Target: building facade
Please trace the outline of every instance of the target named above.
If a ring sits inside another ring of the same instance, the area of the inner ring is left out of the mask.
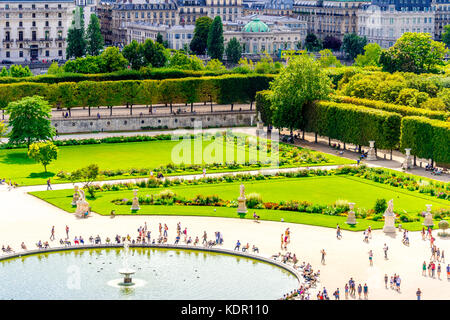
[[[101,31],[106,44],[114,45],[121,47],[127,44],[127,28],[128,24],[137,23],[144,23],[148,24],[174,26],[179,24],[178,7],[176,2],[168,0],[148,0],[137,3],[125,3],[119,2],[115,3],[109,2],[100,2],[97,8],[97,13],[99,17],[101,25]]]
[[[443,32],[444,32],[444,26],[450,24],[450,2],[447,0],[433,0],[431,4],[432,9],[435,13],[435,32],[434,36],[435,40],[440,40]]]
[[[411,1],[394,1],[390,2],[386,0],[374,0],[372,4],[364,6],[360,11],[358,15],[359,23],[358,35],[366,37],[369,43],[377,43],[383,48],[388,48],[394,45],[397,39],[407,32],[428,33],[435,38],[435,12],[429,0],[425,0],[421,2],[412,4]]]
[[[369,3],[368,1],[354,0],[295,0],[293,7],[293,16],[307,23],[309,33],[313,33],[322,39],[328,36],[332,36],[342,40],[346,33],[358,33],[358,12],[361,7]]]
[[[12,0],[6,1],[0,0],[0,38],[2,41],[2,45],[0,49],[0,58],[16,62],[23,62],[35,60],[42,60],[65,59],[66,55],[66,43],[67,33],[73,19],[73,12],[75,9],[75,2],[72,0],[50,0],[40,1]]]

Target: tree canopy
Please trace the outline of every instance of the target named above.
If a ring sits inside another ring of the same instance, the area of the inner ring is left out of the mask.
[[[242,56],[242,47],[239,42],[234,36],[227,44],[226,48],[226,52],[227,60],[233,64],[237,64],[238,63]]]
[[[209,30],[207,43],[207,47],[208,55],[213,59],[217,59],[222,61],[224,52],[224,45],[223,28],[222,21],[220,16],[216,16],[211,25]]]
[[[96,14],[91,14],[89,23],[86,34],[87,45],[86,50],[87,48],[87,53],[93,56],[94,56],[98,55],[103,48],[104,44],[104,40],[102,34],[101,35],[100,24],[99,19]]]
[[[49,141],[43,142],[36,142],[30,145],[28,152],[28,156],[32,159],[39,163],[41,163],[44,167],[44,171],[47,172],[47,167],[52,161],[57,159],[58,152],[58,148],[53,142]]]
[[[83,57],[86,53],[87,42],[86,42],[84,30],[84,16],[82,7],[77,7],[74,12],[74,19],[71,26],[68,31],[67,38],[67,43],[66,54],[68,58],[75,57],[75,58],[79,57]]]
[[[198,55],[202,55],[206,53],[209,30],[213,20],[209,17],[205,16],[197,19],[195,23],[194,35],[190,43],[190,49],[194,54]]]
[[[361,37],[354,33],[350,34],[345,34],[344,38],[343,39],[342,48],[343,50],[347,55],[350,59],[355,59],[358,54],[363,54],[364,50],[365,45],[366,46],[367,42],[367,38],[365,37]]]

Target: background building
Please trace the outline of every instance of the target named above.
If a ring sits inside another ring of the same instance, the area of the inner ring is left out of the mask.
[[[0,51],[0,58],[17,62],[22,62],[34,60],[40,60],[65,59],[66,55],[66,43],[67,33],[73,19],[73,12],[75,9],[75,2],[72,0],[48,0],[42,1],[10,0],[6,1],[0,0],[0,33],[2,44]]]

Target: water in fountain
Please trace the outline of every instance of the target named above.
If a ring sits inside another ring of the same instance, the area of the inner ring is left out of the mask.
[[[119,270],[119,273],[123,275],[124,277],[123,281],[120,285],[133,285],[132,279],[131,276],[136,272],[128,266],[129,245],[128,241],[124,241],[123,261],[123,268]]]

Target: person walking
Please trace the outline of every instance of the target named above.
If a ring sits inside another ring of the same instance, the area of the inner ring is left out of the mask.
[[[384,246],[383,251],[384,249],[384,256],[386,260],[388,259],[387,255],[388,247],[385,242]]]
[[[427,265],[425,261],[424,260],[422,267],[422,275],[425,276],[426,276]]]
[[[368,287],[366,283],[365,282],[363,290],[364,294],[364,299],[368,299]]]
[[[358,286],[358,293],[359,299],[361,299],[362,287],[360,283]]]
[[[326,253],[324,249],[322,249],[321,252],[321,263],[324,264],[325,264],[325,257]]]
[[[47,191],[50,190],[52,190],[50,178],[47,180]]]
[[[345,289],[345,299],[348,299],[349,287],[347,283],[345,285],[344,291]]]
[[[52,242],[55,238],[55,228],[56,227],[52,226],[50,239]]]
[[[441,271],[441,267],[440,263],[438,263],[437,270],[438,279],[440,280]]]
[[[416,292],[417,300],[421,300],[421,295],[422,293],[419,287],[418,290]]]
[[[66,224],[66,239],[69,239],[69,228]]]
[[[450,264],[448,264],[446,269],[447,273],[447,280],[450,280]]]
[[[387,274],[386,273],[384,277],[385,287],[387,290],[388,286],[387,288],[388,281],[389,279]]]
[[[373,266],[373,253],[371,249],[368,254],[369,254],[369,261],[371,266]]]

